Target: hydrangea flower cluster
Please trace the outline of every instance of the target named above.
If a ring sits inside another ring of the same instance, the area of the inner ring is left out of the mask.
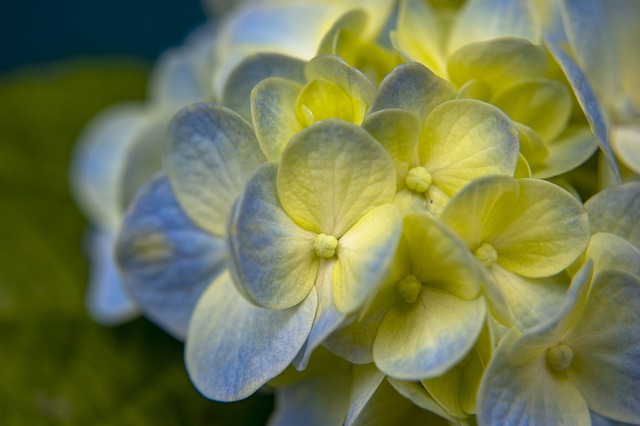
[[[640,31],[631,23],[640,16],[640,4],[632,1],[582,1],[470,0],[462,4],[421,0],[321,2],[262,1],[233,10],[217,31],[207,30],[161,67],[158,99],[141,110],[121,109],[102,118],[86,136],[76,163],[76,186],[86,209],[96,218],[99,267],[113,275],[109,250],[114,247],[121,278],[141,312],[185,343],[185,365],[195,386],[206,397],[220,401],[238,401],[265,387],[276,390],[276,407],[271,424],[604,424],[640,422],[640,185],[637,181],[640,115],[639,56],[633,45]],[[130,310],[121,302],[111,303],[111,318],[123,319]],[[114,276],[97,280],[103,288],[117,288]],[[600,173],[599,185],[579,179]]]

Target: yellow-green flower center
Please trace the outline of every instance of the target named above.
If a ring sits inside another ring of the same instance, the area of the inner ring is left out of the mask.
[[[419,167],[415,167],[409,170],[406,178],[405,182],[408,188],[418,193],[422,193],[428,190],[432,183],[432,176],[424,167],[420,166]]]
[[[487,243],[484,243],[475,250],[474,254],[477,259],[484,265],[488,268],[492,267],[496,262],[498,258],[498,255],[495,249],[492,245]]]
[[[416,301],[422,290],[422,284],[415,275],[408,275],[398,282],[397,289],[402,298],[408,303],[412,303]]]
[[[552,369],[559,372],[563,371],[567,369],[571,366],[573,360],[574,354],[573,350],[569,346],[562,344],[556,346],[548,349],[547,354],[547,360]]]
[[[338,243],[337,239],[333,236],[320,233],[315,238],[314,245],[314,249],[316,253],[319,257],[326,258],[330,258],[334,256]]]

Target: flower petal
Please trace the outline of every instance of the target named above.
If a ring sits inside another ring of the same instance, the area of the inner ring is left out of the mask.
[[[547,54],[543,48],[526,40],[518,38],[501,38],[493,40],[469,44],[455,51],[449,59],[448,64],[449,77],[453,84],[461,88],[465,82],[478,80],[488,85],[494,95],[501,90],[524,81],[544,77],[548,64]]]
[[[257,305],[272,309],[282,309],[292,307],[305,299],[316,281],[319,259],[314,250],[314,234],[301,228],[293,222],[280,205],[275,187],[276,173],[276,165],[268,163],[259,168],[247,184],[243,195],[237,204],[228,234],[229,242],[233,255],[232,270],[236,284],[245,297]]]
[[[188,373],[196,388],[206,397],[219,401],[236,401],[248,397],[268,381],[283,371],[291,362],[306,340],[316,311],[317,299],[315,291],[311,291],[301,304],[282,310],[271,310],[258,307],[246,301],[236,289],[229,274],[225,273],[209,286],[198,302],[191,321],[186,341],[185,360]]]
[[[624,239],[614,234],[602,232],[598,232],[593,235],[582,257],[585,263],[587,259],[592,259],[594,263],[594,270],[609,269],[616,269],[640,276],[640,250]]]
[[[135,142],[135,136],[144,122],[142,107],[134,104],[116,105],[104,111],[91,121],[81,135],[72,163],[71,178],[71,185],[74,197],[82,209],[99,227],[112,231],[116,230],[124,208],[122,196],[122,179],[123,169],[130,146]]]
[[[387,313],[381,323],[373,347],[374,360],[379,369],[388,375],[397,378],[411,380],[435,377],[442,374],[466,356],[474,344],[483,326],[486,313],[486,305],[483,298],[467,301],[458,298],[447,292],[434,288],[424,287],[417,301],[412,304],[398,304]]]
[[[340,238],[338,246],[336,268],[334,272],[333,288],[335,304],[339,311],[347,314],[352,312],[363,304],[367,299],[372,297],[385,278],[394,256],[402,230],[402,221],[400,212],[394,204],[387,204],[378,207],[364,215],[359,221]]]
[[[536,42],[540,39],[539,28],[533,8],[529,2],[521,0],[470,0],[461,11],[453,26],[448,43],[448,52],[452,52],[462,46],[477,42],[503,37],[516,37]]]
[[[640,29],[635,24],[640,18],[640,6],[635,2],[612,0],[589,0],[585,1],[566,0],[561,3],[567,37],[580,64],[589,77],[599,95],[613,107],[624,103],[625,98],[635,103],[636,107],[640,107],[640,85],[636,73],[640,66],[640,55],[637,50],[637,41],[640,37]]]
[[[269,77],[278,77],[303,83],[304,81],[304,63],[302,60],[285,55],[276,53],[257,53],[244,59],[233,71],[229,76],[222,95],[222,104],[235,111],[247,120],[252,120],[250,96],[253,88],[260,82]]]
[[[571,171],[587,161],[597,151],[598,147],[597,141],[587,126],[570,126],[556,139],[545,143],[548,153],[547,157],[541,162],[532,165],[533,178],[545,179],[556,176]]]
[[[412,272],[423,284],[439,288],[465,300],[470,300],[478,296],[481,286],[487,278],[483,270],[469,250],[464,241],[440,221],[426,214],[409,214],[404,217],[404,234],[409,246],[412,268]]]
[[[367,107],[372,104],[376,89],[372,82],[363,74],[358,70],[349,66],[348,64],[338,57],[333,55],[322,55],[312,59],[306,64],[304,72],[307,81],[312,81],[316,79],[323,79],[335,83],[348,93],[351,97],[364,101]]]
[[[604,270],[595,273],[583,314],[564,338],[564,342],[572,348],[575,354],[573,362],[567,372],[569,378],[584,396],[592,410],[602,415],[622,422],[635,423],[640,420],[640,366],[638,362],[640,355],[640,341],[638,332],[640,325],[640,278],[630,273],[616,270]]]
[[[609,232],[626,239],[640,249],[640,182],[626,183],[618,187],[605,189],[594,196],[584,204],[589,214],[589,219],[592,233],[601,232]]]
[[[391,158],[384,148],[363,129],[356,125],[333,119],[328,119],[314,125],[297,134],[288,145],[283,154],[278,171],[277,181],[278,195],[283,208],[296,223],[304,228],[317,233],[324,233],[339,238],[359,220],[364,214],[378,206],[392,201],[395,194],[396,183],[395,178],[396,172]]]
[[[440,406],[426,390],[422,384],[418,382],[398,380],[388,377],[387,381],[397,392],[425,411],[439,415],[450,422],[457,422],[445,409]]]
[[[353,368],[353,378],[351,388],[351,392],[349,400],[349,410],[345,422],[345,426],[349,426],[353,424],[363,411],[385,378],[385,375],[381,372],[372,364],[366,365],[355,365]]]
[[[589,423],[589,412],[586,401],[573,384],[563,376],[553,376],[546,365],[546,351],[542,352],[531,361],[520,365],[515,365],[510,362],[506,352],[519,334],[511,332],[503,340],[485,372],[478,395],[478,421],[480,425],[507,424],[512,425],[537,424],[544,425],[559,424],[581,426]]]
[[[412,162],[416,152],[416,148],[421,130],[421,126],[419,121],[415,115],[409,112],[398,109],[385,109],[368,115],[362,126],[387,150],[394,162],[397,174],[397,189],[402,189],[405,185],[405,178],[408,171],[410,162]]]
[[[432,176],[433,184],[450,196],[476,177],[491,174],[513,175],[518,158],[518,132],[512,121],[502,112],[495,107],[480,101],[466,99],[446,102],[433,110],[426,121],[419,145],[420,161]]]
[[[222,236],[229,211],[242,190],[246,181],[256,168],[265,161],[251,126],[236,113],[226,108],[210,104],[199,103],[181,110],[176,116],[171,126],[171,141],[165,149],[165,165],[177,198],[189,216],[200,226],[216,235]]]
[[[429,115],[434,108],[444,102],[455,98],[456,93],[454,87],[447,81],[437,76],[423,65],[416,63],[407,63],[398,66],[381,82],[373,103],[370,109],[370,113],[385,109],[401,109],[413,113],[423,122]]]
[[[618,181],[620,181],[620,172],[614,155],[610,145],[609,136],[609,128],[603,111],[584,73],[571,57],[560,47],[564,40],[555,38],[549,35],[545,37],[545,43],[549,51],[562,70],[565,76],[569,82],[583,111],[591,129],[597,140],[600,147],[608,161],[610,167]]]
[[[158,175],[144,186],[138,196],[132,203],[124,219],[117,243],[116,252],[123,280],[147,317],[180,339],[184,338],[194,308],[201,294],[227,267],[228,252],[223,240],[197,227],[186,215],[177,202],[168,179],[163,175]]]
[[[445,31],[437,13],[428,2],[417,0],[405,0],[400,2],[400,7],[398,13],[398,19],[395,31],[390,34],[396,48],[411,60],[419,62],[427,67],[436,74],[444,78],[446,74],[446,61],[444,47]]]
[[[572,110],[572,99],[569,90],[560,82],[548,79],[536,79],[511,86],[497,95],[491,102],[507,114],[512,120],[522,123],[536,131],[545,140],[553,140],[565,129],[570,118]]]
[[[292,137],[303,128],[296,115],[296,102],[303,85],[295,81],[277,77],[269,77],[256,85],[251,93],[251,111],[257,139],[263,152],[269,160],[276,161],[280,159],[282,152]]]
[[[611,141],[613,148],[621,162],[636,174],[640,174],[640,126],[617,126],[612,130]]]
[[[337,310],[334,302],[333,291],[335,260],[330,258],[328,261],[321,260],[319,265],[317,278],[314,285],[318,298],[318,305],[313,326],[309,334],[307,341],[293,362],[293,366],[299,371],[305,369],[313,352],[328,336],[345,322],[346,316]]]

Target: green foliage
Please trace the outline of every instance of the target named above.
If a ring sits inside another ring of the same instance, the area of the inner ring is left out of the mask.
[[[147,70],[135,63],[93,62],[72,62],[43,69],[35,69],[0,77],[0,357],[0,418],[4,425],[183,425],[216,425],[264,423],[271,407],[270,397],[258,396],[237,404],[226,405],[209,402],[195,391],[184,370],[181,345],[145,320],[138,320],[126,326],[109,329],[94,324],[84,312],[83,299],[88,270],[82,247],[83,236],[87,225],[71,198],[68,187],[68,168],[74,142],[88,119],[111,103],[144,97]]]

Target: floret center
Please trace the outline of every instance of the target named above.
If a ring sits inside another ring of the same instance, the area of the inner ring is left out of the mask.
[[[568,346],[564,344],[560,344],[556,346],[548,349],[547,354],[547,360],[552,369],[556,371],[561,372],[567,369],[571,366],[574,356],[573,350]]]
[[[497,262],[498,256],[497,252],[492,245],[487,243],[483,243],[475,250],[474,254],[477,259],[484,265],[488,268],[490,268]]]
[[[314,245],[314,249],[316,253],[319,257],[326,258],[330,258],[334,256],[338,244],[338,240],[334,236],[321,233],[315,237]]]
[[[415,275],[408,275],[399,281],[397,285],[397,289],[402,298],[408,303],[412,303],[415,302],[422,291],[422,284]]]
[[[422,193],[428,190],[432,183],[432,177],[430,173],[422,166],[418,166],[413,168],[409,170],[405,180],[407,187],[415,192]]]

